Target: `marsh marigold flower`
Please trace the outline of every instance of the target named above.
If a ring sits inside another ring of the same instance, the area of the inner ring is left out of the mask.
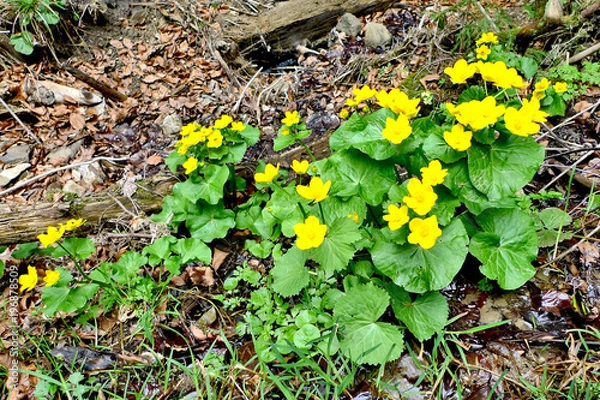
[[[545,96],[545,91],[551,86],[551,82],[546,78],[544,78],[538,82],[534,85],[533,97],[539,100],[543,99]]]
[[[485,45],[482,45],[476,48],[476,58],[479,59],[483,60],[485,61],[491,53],[491,51],[489,47]]]
[[[471,131],[466,131],[462,125],[457,124],[452,127],[451,131],[444,131],[443,136],[445,141],[449,146],[455,150],[460,152],[465,151],[471,147],[472,133]]]
[[[189,136],[191,133],[197,130],[201,129],[201,125],[195,122],[192,122],[182,127],[181,130],[180,135],[183,137]]]
[[[389,229],[393,231],[399,229],[409,221],[408,211],[408,207],[404,205],[400,207],[394,204],[390,204],[388,207],[388,214],[383,216],[383,219],[388,222]]]
[[[55,270],[47,270],[46,273],[45,278],[44,276],[43,280],[45,283],[46,287],[48,287],[52,286],[57,282],[60,280],[60,272]]]
[[[306,199],[311,200],[317,203],[327,198],[332,183],[330,180],[324,183],[323,182],[320,177],[312,177],[310,181],[308,186],[302,185],[298,185],[296,189],[299,195]]]
[[[223,140],[223,136],[219,130],[214,130],[207,138],[207,142],[206,146],[209,148],[219,148],[222,144]]]
[[[442,163],[438,160],[432,160],[427,167],[420,168],[422,175],[422,180],[423,184],[427,184],[431,186],[442,184],[449,170],[442,168]]]
[[[298,112],[296,111],[285,111],[285,116],[282,120],[282,122],[285,126],[290,127],[296,125],[300,123],[300,116]]]
[[[65,231],[65,226],[60,226],[59,228],[52,226],[48,226],[46,234],[41,234],[37,236],[38,239],[42,245],[43,248],[46,248],[61,239]]]
[[[227,128],[233,121],[232,117],[228,115],[223,115],[223,116],[216,121],[215,120],[214,126],[213,124],[214,128],[218,130]]]
[[[340,118],[345,119],[347,119],[349,116],[349,110],[346,108],[342,108],[340,111],[339,116],[340,114]]]
[[[460,59],[456,61],[452,67],[446,67],[444,70],[445,73],[450,76],[451,82],[457,84],[461,84],[466,83],[466,80],[474,76],[477,71],[475,65],[469,63],[464,59]]]
[[[497,44],[499,43],[498,38],[493,32],[487,32],[482,34],[480,38],[475,42],[478,46],[485,43]]]
[[[189,157],[182,165],[185,169],[185,174],[188,175],[190,174],[197,169],[198,165],[198,160],[194,157]]]
[[[410,99],[407,94],[396,88],[388,92],[381,90],[376,94],[377,104],[384,108],[390,109],[392,111],[397,114],[404,114],[408,119],[416,117],[420,109],[419,104],[421,100],[420,98],[416,98]]]
[[[496,99],[492,96],[488,96],[483,101],[474,100],[459,104],[456,108],[456,114],[455,116],[460,123],[465,126],[468,125],[475,131],[483,129],[496,123],[499,117],[503,115],[505,111],[505,107],[500,105],[496,105]]]
[[[295,173],[300,174],[305,174],[308,170],[310,163],[306,160],[299,161],[297,160],[293,160],[291,166]]]
[[[327,225],[321,224],[318,218],[314,216],[309,216],[304,223],[299,223],[294,226],[294,232],[297,236],[296,245],[301,250],[307,250],[313,248],[318,248],[323,243],[327,230]]]
[[[372,89],[367,85],[363,85],[360,89],[356,88],[352,90],[352,94],[355,95],[353,99],[346,99],[346,105],[350,107],[356,107],[361,103],[375,96],[377,92],[373,89]]]
[[[432,209],[436,202],[438,197],[431,185],[425,184],[416,178],[411,178],[407,186],[409,194],[403,198],[403,202],[416,213],[422,216],[428,213]]]
[[[37,284],[38,280],[37,269],[31,266],[27,266],[28,273],[20,276],[18,281],[21,286],[20,288],[20,292],[27,291],[34,289]]]
[[[405,139],[409,137],[412,132],[412,128],[406,115],[402,114],[398,114],[397,119],[389,118],[386,119],[386,125],[382,131],[382,136],[389,141],[394,144],[401,144]]]
[[[58,224],[62,227],[64,227],[65,231],[72,231],[79,227],[83,225],[86,221],[80,218],[81,219],[72,219],[68,220],[66,224]]]
[[[280,164],[279,163],[275,166],[269,163],[265,167],[265,168],[264,172],[261,172],[255,173],[255,181],[258,183],[268,183],[272,182],[274,178],[278,175],[279,171]]]
[[[562,93],[567,91],[568,90],[568,86],[566,82],[556,82],[553,86],[554,89],[556,93]]]
[[[489,62],[483,62],[479,61],[474,65],[484,81],[491,82],[491,83],[501,88],[511,88],[520,89],[524,88],[526,84],[515,68],[508,68],[503,61],[497,61],[493,63]]]
[[[231,123],[231,129],[238,132],[241,132],[245,130],[246,126],[244,123],[238,121]]]
[[[506,111],[504,117],[506,128],[513,134],[520,136],[527,136],[535,134],[540,131],[540,127],[539,123],[545,122],[548,115],[546,112],[540,110],[540,104],[538,99],[534,97],[531,100],[523,99],[523,106],[518,110],[510,106]]]
[[[442,234],[442,232],[438,225],[437,217],[435,215],[425,219],[415,218],[410,221],[409,225],[410,233],[407,239],[410,244],[417,244],[426,250],[432,248],[435,244],[437,240]]]

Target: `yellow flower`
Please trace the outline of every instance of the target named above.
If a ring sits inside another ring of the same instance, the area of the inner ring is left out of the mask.
[[[422,180],[423,184],[427,184],[433,186],[443,183],[448,171],[447,169],[442,169],[441,161],[437,160],[432,160],[427,167],[420,168],[422,175]]]
[[[501,88],[511,88],[521,89],[525,87],[524,81],[515,68],[507,68],[506,64],[502,61],[497,61],[493,63],[488,62],[484,63],[480,61],[475,64],[477,70],[481,75],[482,79],[495,85]]]
[[[445,131],[443,135],[446,142],[450,147],[457,151],[465,151],[471,147],[472,133],[471,131],[465,131],[463,125],[454,125],[450,131]]]
[[[238,121],[231,123],[231,129],[235,131],[241,132],[245,130],[246,126],[244,123]]]
[[[290,132],[289,128],[285,127],[281,129],[281,134],[284,136],[286,136],[290,134]]]
[[[280,164],[278,163],[276,167],[270,163],[266,165],[264,172],[260,172],[255,174],[255,181],[258,183],[268,183],[272,182],[274,178],[278,175]]]
[[[297,160],[293,160],[291,166],[294,171],[298,174],[304,174],[307,172],[310,165],[308,161],[306,160],[299,161]]]
[[[65,231],[72,231],[79,227],[83,225],[86,221],[82,219],[69,219],[66,224],[59,224],[62,229],[63,227]]]
[[[201,125],[195,122],[192,122],[182,127],[180,134],[183,137],[189,136],[191,133],[200,129],[201,129]]]
[[[300,116],[298,112],[296,111],[286,111],[285,114],[285,118],[282,119],[282,123],[286,126],[290,127],[299,124],[300,120]]]
[[[391,203],[388,207],[388,214],[383,216],[383,219],[388,222],[388,226],[392,231],[400,229],[404,225],[409,221],[408,211],[408,207],[404,205],[400,207]]]
[[[27,291],[34,289],[37,284],[38,280],[37,270],[31,266],[27,266],[28,273],[20,276],[17,282],[21,285],[20,292]]]
[[[486,45],[480,45],[476,50],[476,58],[483,60],[487,60],[487,58],[491,52],[490,48]]]
[[[556,93],[562,93],[567,91],[568,90],[568,86],[566,82],[556,82],[553,86],[554,89]]]
[[[359,217],[357,212],[354,212],[350,214],[349,213],[347,217],[350,219],[353,219],[355,223],[359,224]]]
[[[466,83],[466,80],[474,76],[477,71],[475,65],[469,63],[464,59],[458,59],[452,67],[446,67],[444,70],[445,73],[450,76],[451,82],[457,84],[461,84]]]
[[[47,270],[46,273],[45,277],[43,279],[46,285],[46,287],[49,287],[53,285],[60,280],[60,272],[55,270]]]
[[[308,186],[302,185],[298,185],[296,189],[299,195],[306,199],[311,200],[317,203],[327,198],[332,183],[330,180],[324,183],[323,182],[320,177],[312,177],[310,181]]]
[[[401,113],[400,113],[396,119],[390,118],[386,118],[386,125],[382,132],[382,136],[389,141],[394,144],[399,144],[403,142],[412,132],[412,128],[406,115]]]
[[[496,99],[492,96],[487,96],[483,101],[473,100],[468,102],[462,103],[456,107],[456,114],[455,116],[462,125],[470,125],[474,131],[480,130],[496,123],[499,117],[503,115],[506,107],[500,105],[496,106]]]
[[[307,250],[313,248],[318,248],[323,243],[327,230],[327,225],[321,224],[318,218],[314,216],[309,216],[305,221],[305,223],[299,223],[294,226],[294,232],[297,236],[296,245],[301,250]]]
[[[198,160],[194,157],[189,157],[182,165],[185,169],[185,174],[189,175],[190,174],[198,168]]]
[[[215,121],[213,127],[218,130],[226,128],[233,122],[233,118],[231,116],[227,115],[223,115],[222,117]]]
[[[418,113],[420,109],[419,104],[422,99],[418,98],[410,99],[407,94],[397,88],[391,90],[389,93],[383,90],[382,90],[375,95],[376,96],[377,104],[392,111],[397,114],[403,114],[408,118],[414,118]]]
[[[375,96],[377,92],[375,91],[377,90],[372,89],[367,85],[363,85],[362,88],[358,89],[356,88],[352,90],[352,94],[354,95],[354,101],[357,105]]]
[[[206,146],[209,148],[217,148],[221,146],[222,145],[223,137],[220,131],[218,130],[214,130],[207,138],[207,142]]]
[[[428,213],[434,206],[438,197],[431,185],[425,184],[416,178],[411,178],[407,186],[409,194],[410,195],[403,198],[403,202],[416,213],[422,216]]]
[[[545,91],[551,86],[551,82],[546,78],[543,78],[543,79],[535,84],[533,93],[533,97],[539,100],[543,99],[545,96]]]
[[[347,119],[349,116],[349,110],[347,108],[343,108],[340,112],[340,117],[343,119]]]
[[[451,115],[454,117],[455,117],[460,113],[456,105],[455,107],[452,103],[448,102],[446,103],[445,104],[446,108],[450,115]]]
[[[61,239],[66,229],[62,225],[58,228],[52,226],[48,226],[46,234],[41,234],[37,236],[38,239],[41,243],[43,248],[47,248],[50,245],[54,244],[60,239]]]
[[[432,248],[435,244],[437,240],[442,234],[442,232],[438,225],[437,217],[435,215],[425,219],[415,218],[410,221],[409,225],[410,233],[407,239],[410,244],[417,244],[426,250]]]
[[[531,100],[523,99],[523,106],[518,110],[510,106],[506,111],[504,117],[506,128],[512,133],[519,136],[528,136],[538,133],[540,129],[539,123],[545,122],[548,115],[546,112],[540,110],[540,104],[538,99],[534,97]]]
[[[498,37],[492,32],[486,32],[475,42],[478,46],[484,43],[487,43],[498,44]]]
[[[523,99],[522,107],[519,111],[521,112],[533,121],[539,123],[547,121],[549,114],[545,112],[540,110],[540,103],[538,99],[532,98],[531,100]]]
[[[181,142],[182,141],[178,141],[175,146],[177,149],[177,153],[181,155],[185,155],[189,149],[189,145],[186,144]]]

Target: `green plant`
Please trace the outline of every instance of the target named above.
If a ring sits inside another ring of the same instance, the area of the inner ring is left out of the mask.
[[[568,86],[567,90],[559,95],[566,101],[569,101],[586,92],[588,86],[598,86],[600,83],[600,63],[598,62],[583,61],[581,69],[574,65],[565,63],[550,68],[542,75],[549,79],[554,80],[560,80],[566,82]]]
[[[311,134],[297,112],[287,112],[273,147],[278,151],[296,143],[303,145],[311,161],[293,161],[294,180],[278,165],[260,163],[255,178],[256,189],[246,202],[226,209],[226,198],[235,197],[235,190],[246,185],[233,176],[231,163],[241,160],[246,145],[256,141],[257,132],[225,115],[208,129],[194,124],[187,125],[168,162],[173,171],[181,164],[190,178],[176,186],[156,220],[170,223],[173,229],[185,227],[192,237],[206,241],[225,236],[229,228],[246,229],[256,236],[246,247],[261,258],[272,254],[275,264],[267,279],[239,270],[224,286],[233,290],[242,278],[258,287],[247,302],[248,310],[239,333],[253,333],[260,360],[274,361],[273,341],[283,350],[286,341],[303,350],[324,353],[323,343],[335,332],[331,356],[339,351],[354,362],[376,364],[399,357],[403,348],[403,328],[381,318],[390,307],[398,321],[420,340],[428,339],[445,325],[449,308],[439,291],[455,277],[469,252],[482,262],[481,273],[504,289],[516,289],[536,273],[530,262],[537,256],[538,242],[534,220],[519,208],[516,192],[529,182],[543,161],[544,150],[532,137],[546,118],[564,112],[564,101],[546,79],[536,83],[531,97],[518,101],[516,93],[527,86],[517,71],[531,80],[539,69],[534,59],[515,55],[504,48],[493,33],[485,33],[477,42],[477,50],[445,71],[454,85],[474,81],[459,95],[457,104],[449,103],[418,119],[420,98],[412,99],[398,89],[377,92],[366,86],[354,91],[346,106],[359,109],[333,133],[330,140],[331,156],[317,161],[303,140]],[[300,301],[292,306],[284,298],[298,295]],[[210,145],[211,134],[222,137],[218,144]],[[400,170],[406,171],[411,179],[402,179]],[[225,141],[235,148],[220,149]],[[472,80],[477,72],[482,79]]]
[[[19,33],[13,33],[10,38],[10,44],[14,46],[15,50],[23,54],[28,55],[33,52],[35,42],[34,35],[30,32],[30,28],[40,36],[42,31],[38,28],[40,23],[46,32],[50,33],[50,25],[58,24],[60,20],[60,16],[57,10],[61,10],[65,8],[66,4],[66,0],[4,0],[2,8],[2,13],[13,20],[13,31],[18,29]]]

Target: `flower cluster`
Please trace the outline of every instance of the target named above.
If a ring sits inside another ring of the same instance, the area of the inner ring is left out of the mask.
[[[352,92],[355,98],[347,99],[346,102],[346,106],[351,107],[356,107],[375,96],[377,94],[376,90],[372,89],[367,85],[363,85],[361,88],[353,89]]]
[[[376,94],[377,104],[394,112],[398,116],[395,118],[387,118],[385,127],[382,132],[382,136],[393,144],[400,144],[412,134],[412,128],[410,124],[410,119],[416,117],[420,109],[419,104],[421,98],[410,99],[407,94],[397,89],[393,89],[388,92],[382,90]]]
[[[489,82],[498,87],[504,89],[512,88],[521,89],[527,85],[514,67],[508,68],[506,64],[502,61],[490,62],[485,62],[479,61],[476,63],[469,63],[464,59],[458,59],[452,67],[447,67],[443,70],[450,78],[451,82],[457,84],[463,84],[477,73],[479,73],[484,81]],[[490,54],[486,52],[485,59]]]
[[[19,277],[18,281],[20,285],[20,292],[32,290],[37,286],[38,280],[38,276],[36,268],[30,265],[27,267],[28,273],[24,274]],[[60,280],[60,272],[53,270],[47,270],[43,279],[46,287],[52,286]]]
[[[59,223],[59,227],[51,226],[47,227],[47,233],[38,235],[37,237],[41,244],[44,249],[61,239],[65,232],[72,231],[81,226],[82,226],[85,221],[82,219],[69,219],[66,224]]]
[[[407,186],[408,191],[408,195],[402,198],[404,205],[400,206],[393,204],[388,205],[388,214],[383,217],[391,230],[398,230],[408,222],[410,233],[407,239],[410,244],[417,244],[424,249],[429,249],[433,247],[438,239],[442,234],[442,232],[438,225],[437,216],[433,215],[424,219],[420,218],[430,212],[435,205],[438,197],[433,188],[435,186],[443,183],[448,171],[442,168],[442,163],[438,160],[432,160],[427,167],[421,168],[421,179],[415,178],[410,179]],[[409,215],[410,210],[419,216],[411,219]]]

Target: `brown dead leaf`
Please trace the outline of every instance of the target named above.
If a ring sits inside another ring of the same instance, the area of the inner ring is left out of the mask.
[[[213,257],[212,261],[211,266],[216,272],[222,264],[223,262],[229,254],[229,252],[225,252],[218,249],[214,249]]]
[[[214,276],[213,275],[213,271],[210,267],[202,266],[193,267],[193,266],[186,267],[186,271],[191,280],[192,284],[202,286],[211,286],[215,284]]]
[[[72,113],[70,116],[69,120],[71,125],[74,130],[78,131],[82,130],[85,126],[85,119],[84,115],[77,113]]]
[[[152,166],[160,164],[163,160],[163,158],[159,155],[155,154],[147,158],[146,162],[148,163],[146,164],[152,165]]]
[[[430,82],[436,82],[440,80],[440,76],[437,74],[430,74],[420,79],[420,83],[421,83],[423,87],[427,89],[427,83]]]
[[[581,254],[581,262],[587,267],[594,264],[599,262],[600,258],[600,252],[594,243],[588,242],[581,242],[576,245]]]
[[[189,328],[190,331],[196,340],[203,341],[207,339],[208,337],[206,333],[201,329],[192,324],[191,324]]]
[[[110,44],[117,49],[123,49],[123,44],[119,41],[114,39],[109,41]]]
[[[151,84],[155,82],[164,78],[166,76],[163,74],[151,74],[143,77],[142,80],[145,83]]]
[[[592,106],[593,104],[584,100],[578,102],[573,105],[573,109],[578,113],[579,113],[588,108]]]

